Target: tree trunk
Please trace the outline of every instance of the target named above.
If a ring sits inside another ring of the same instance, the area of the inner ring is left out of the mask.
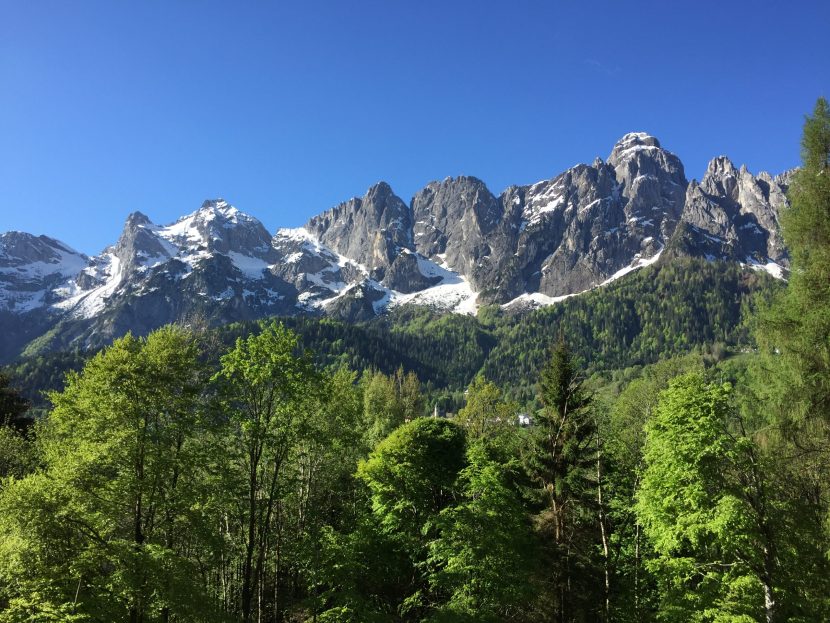
[[[140,553],[144,540],[144,535],[142,527],[143,508],[144,466],[144,436],[147,426],[146,417],[145,415],[144,427],[142,428],[135,462],[135,473],[136,479],[139,484],[138,494],[135,499],[134,508],[134,537],[133,548],[136,554]],[[129,613],[129,617],[130,623],[140,623],[143,618],[140,604],[141,600],[140,597],[138,599],[134,598]],[[137,569],[137,576],[141,575],[141,570]]]
[[[610,575],[608,531],[606,528],[606,518],[603,499],[602,482],[601,459],[598,454],[596,465],[597,467],[597,492],[599,520],[603,553],[604,581],[604,619],[606,623],[610,620]]]
[[[634,577],[634,598],[635,620],[640,620],[640,588],[639,584],[640,550],[640,526],[638,522],[635,525],[635,562]]]
[[[764,571],[761,579],[764,590],[765,616],[766,623],[773,623],[776,619],[776,604],[773,583],[773,578],[775,571],[775,558],[773,548],[769,545],[764,546]]]
[[[771,585],[767,580],[763,582],[764,589],[765,611],[766,623],[773,623],[775,620],[775,609],[776,605],[773,592],[773,589]]]
[[[245,560],[243,567],[242,590],[242,618],[244,623],[249,623],[251,619],[253,556],[256,543],[256,515],[257,507],[256,498],[258,489],[257,468],[256,462],[252,460],[249,478],[249,511]]]

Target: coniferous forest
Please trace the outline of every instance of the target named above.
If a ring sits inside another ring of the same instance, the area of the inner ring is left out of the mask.
[[[485,307],[475,319],[406,308],[376,322],[357,326],[307,317],[205,330],[169,326],[144,337],[126,336],[96,354],[67,353],[16,363],[0,379],[0,621],[147,622],[161,621],[324,622],[813,622],[830,620],[830,107],[821,98],[803,126],[802,166],[795,175],[782,225],[792,268],[786,288],[731,266],[688,260],[649,267],[614,285],[521,317]],[[45,401],[32,389],[52,388]]]

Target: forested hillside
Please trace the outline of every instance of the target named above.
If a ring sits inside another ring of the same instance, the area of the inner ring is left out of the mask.
[[[225,326],[220,331],[170,325],[142,337],[126,336],[95,354],[71,354],[20,362],[0,386],[0,621],[433,622],[813,622],[830,620],[830,179],[830,106],[821,98],[804,128],[803,166],[793,177],[783,229],[793,268],[786,288],[734,266],[690,260],[656,265],[610,286],[522,316],[487,307],[475,319],[407,308],[373,322],[355,325],[309,318]],[[37,421],[26,417],[27,401],[15,388],[55,386]],[[437,402],[453,411],[450,417],[425,417]],[[61,387],[58,371],[71,370]]]
[[[551,343],[562,330],[587,374],[652,363],[664,358],[695,351],[723,357],[727,352],[749,348],[754,344],[745,321],[757,303],[767,299],[782,286],[769,275],[730,263],[688,259],[679,259],[643,269],[611,285],[547,308],[510,314],[497,306],[483,308],[476,317],[446,313],[419,306],[406,306],[371,322],[355,323],[304,316],[284,318],[282,322],[296,332],[320,366],[348,367],[357,371],[376,369],[391,375],[399,366],[418,375],[433,398],[454,405],[463,399],[460,395],[476,374],[482,373],[522,402],[533,400],[536,379]],[[61,389],[65,370],[79,370],[87,355],[79,352],[47,353],[18,361],[6,370],[16,385],[24,389],[28,399],[41,406],[41,390]],[[236,337],[260,330],[258,323],[228,325],[215,331],[216,339],[229,346]]]

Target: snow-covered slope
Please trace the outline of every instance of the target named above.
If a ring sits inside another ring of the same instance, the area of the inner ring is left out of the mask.
[[[22,314],[44,307],[61,298],[60,289],[67,286],[71,281],[88,263],[88,258],[57,240],[44,236],[35,236],[21,232],[8,232],[0,235],[0,309]]]

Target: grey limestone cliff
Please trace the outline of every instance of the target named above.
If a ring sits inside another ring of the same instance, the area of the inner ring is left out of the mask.
[[[615,144],[606,160],[599,158],[533,184],[511,186],[497,196],[478,178],[463,175],[429,183],[406,204],[384,181],[373,185],[362,197],[350,199],[309,220],[304,228],[280,229],[272,236],[261,223],[220,199],[205,201],[199,209],[167,226],[158,226],[140,212],[131,213],[117,242],[90,258],[49,237],[13,232],[0,235],[0,327],[7,336],[0,350],[0,359],[7,359],[35,340],[39,347],[95,346],[129,331],[142,334],[166,323],[198,321],[214,324],[274,315],[325,314],[349,320],[366,320],[399,303],[426,304],[471,314],[481,303],[549,302],[597,287],[639,266],[683,255],[742,262],[783,277],[788,261],[778,225],[791,175],[756,175],[722,157],[714,158],[700,181],[687,182],[682,162],[654,137],[642,132],[626,134]]]

